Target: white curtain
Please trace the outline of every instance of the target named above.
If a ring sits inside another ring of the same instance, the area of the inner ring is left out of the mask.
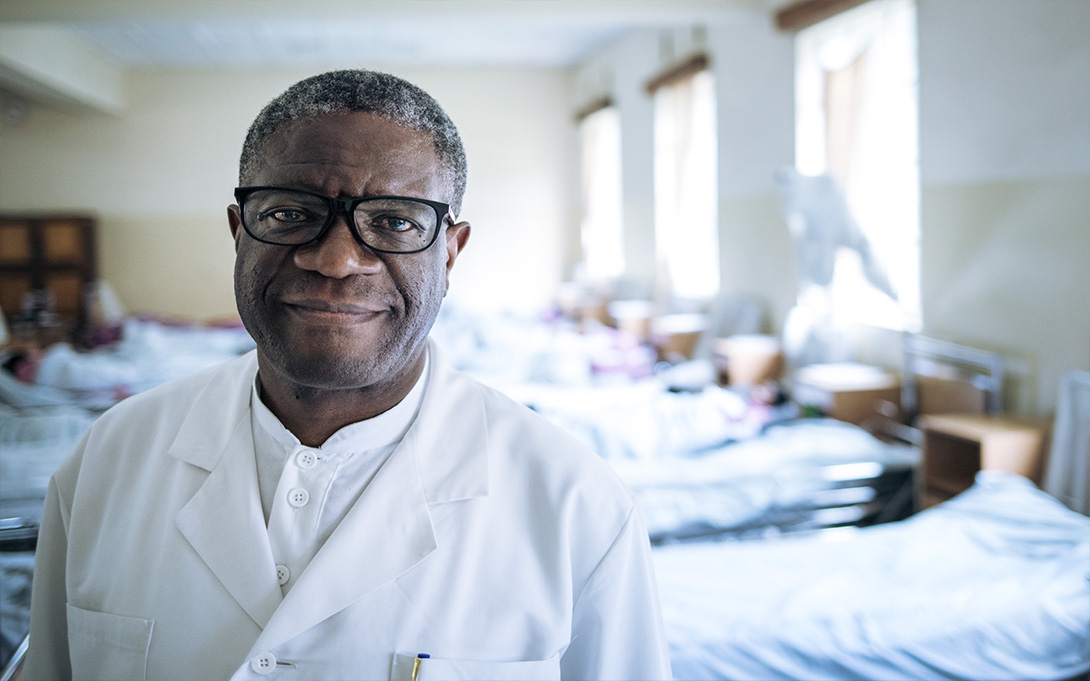
[[[581,237],[585,278],[593,282],[609,281],[621,275],[624,266],[622,222],[621,162],[621,137],[619,112],[610,105],[585,117],[580,124],[580,136],[582,156],[582,204]]]
[[[719,292],[716,114],[714,80],[710,70],[703,70],[691,77],[659,88],[654,98],[655,200],[655,238],[660,270],[669,283],[673,294],[681,298],[710,299]]]

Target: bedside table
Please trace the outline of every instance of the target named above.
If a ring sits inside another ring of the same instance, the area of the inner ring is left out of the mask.
[[[1006,415],[996,416],[961,414],[928,414],[919,416],[918,424],[922,435],[921,470],[917,478],[918,508],[922,509],[937,504],[969,488],[973,483],[976,473],[983,469],[1005,470],[1020,474],[1039,484],[1041,480],[1044,454],[1047,450],[1050,426],[1047,421]]]

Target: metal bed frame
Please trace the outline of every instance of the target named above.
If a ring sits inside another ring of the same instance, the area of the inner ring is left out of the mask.
[[[954,343],[906,333],[902,338],[903,368],[901,410],[906,423],[913,424],[919,414],[920,403],[917,380],[921,376],[934,375],[927,371],[938,366],[953,372],[955,379],[966,382],[985,393],[985,413],[997,413],[1002,411],[1002,392],[1005,370],[1003,358],[998,354]]]

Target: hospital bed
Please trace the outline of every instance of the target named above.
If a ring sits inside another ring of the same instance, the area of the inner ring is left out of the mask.
[[[625,337],[611,329],[582,323],[576,332],[564,319],[495,318],[486,323],[453,307],[437,326],[444,348],[450,348],[456,366],[503,390],[582,439],[611,464],[636,494],[654,543],[700,540],[712,537],[758,538],[789,532],[847,525],[866,525],[903,519],[915,511],[914,476],[919,456],[920,436],[914,425],[918,413],[953,412],[986,413],[1000,408],[1004,363],[998,354],[906,333],[903,339],[904,371],[900,404],[888,405],[860,426],[831,419],[798,418],[798,409],[789,402],[772,405],[749,399],[746,393],[707,382],[698,389],[677,389],[672,375],[675,370],[640,363],[639,349],[625,344]]]
[[[1090,670],[1090,519],[1069,510],[1027,480],[1012,473],[983,470],[971,490],[903,521],[864,528],[842,528],[763,541],[680,544],[655,548],[655,563],[674,676],[679,679],[1071,679]]]
[[[912,488],[920,440],[915,418],[922,413],[991,413],[1000,410],[1005,370],[1003,358],[994,352],[904,333],[900,399],[874,410],[874,416],[858,425],[827,419],[799,418],[798,408],[790,402],[771,405],[754,400],[744,391],[717,385],[711,363],[702,381],[677,377],[701,365],[700,360],[664,369],[647,347],[634,344],[631,337],[590,320],[502,315],[482,316],[448,305],[433,332],[456,366],[516,398],[582,439],[615,467],[639,498],[654,542],[700,539],[723,534],[751,537],[841,525],[864,525],[906,518],[915,508]]]
[[[1063,377],[1049,458],[1048,493],[1016,473],[982,470],[970,490],[899,522],[792,534],[758,542],[727,541],[674,544],[653,549],[674,675],[680,679],[1018,679],[1065,680],[1090,678],[1090,518],[1083,514],[1085,493],[1069,494],[1072,470],[1084,475],[1090,450],[1090,372],[1071,372]]]
[[[913,510],[914,469],[920,456],[916,447],[902,443],[883,443],[860,428],[830,419],[794,419],[768,425],[760,434],[702,452],[699,456],[632,460],[614,460],[610,462],[635,495],[653,544],[721,538],[746,539],[764,538],[785,533],[850,525],[863,526],[906,518]]]

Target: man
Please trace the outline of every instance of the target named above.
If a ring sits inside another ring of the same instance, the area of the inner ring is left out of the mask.
[[[398,78],[368,71],[340,71],[306,79],[270,103],[252,125],[243,148],[237,203],[227,210],[236,250],[235,287],[239,313],[257,344],[256,353],[128,399],[100,419],[51,482],[39,545],[32,605],[31,642],[24,679],[429,679],[661,678],[669,675],[647,537],[631,497],[599,458],[531,412],[452,369],[427,336],[471,227],[456,220],[465,184],[465,154],[454,126],[430,96]]]

